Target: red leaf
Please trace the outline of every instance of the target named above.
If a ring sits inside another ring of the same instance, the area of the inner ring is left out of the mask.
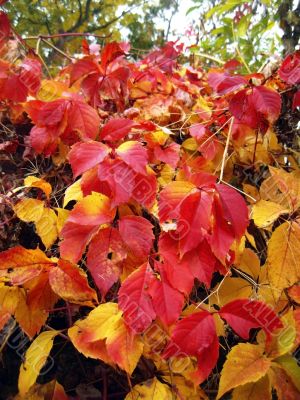
[[[264,303],[259,301],[252,301],[248,299],[238,299],[228,303],[220,309],[219,314],[232,328],[235,332],[245,340],[249,339],[249,331],[253,328],[262,328],[269,337],[272,332],[277,329],[284,326],[278,317],[272,309]]]
[[[209,84],[217,94],[222,95],[229,93],[248,83],[246,79],[242,76],[238,75],[231,75],[225,72],[224,72],[213,71],[208,74],[208,82]]]
[[[135,124],[132,120],[123,118],[114,118],[116,119],[112,119],[103,126],[100,133],[100,139],[102,140],[117,141],[125,137],[131,130]]]
[[[257,86],[253,88],[253,92],[251,96],[251,100],[254,105],[256,110],[265,116],[267,120],[271,122],[275,122],[278,117],[280,113],[281,107],[281,98],[279,94],[275,91],[263,86]]]
[[[121,43],[111,42],[113,43],[109,43],[102,49],[101,54],[101,65],[104,70],[106,69],[107,65],[117,58],[125,54],[125,52],[128,48],[125,43]]]
[[[176,288],[183,293],[187,295],[189,294],[193,286],[194,282],[194,277],[191,271],[190,266],[190,261],[186,262],[185,255],[182,260],[183,261],[179,260],[178,251],[178,241],[173,238],[170,233],[165,233],[160,236],[159,243],[159,250],[162,257],[165,263],[160,267],[164,270],[166,277],[173,288]]]
[[[22,64],[21,69],[20,79],[26,87],[29,93],[35,95],[39,89],[42,76],[42,69],[41,62],[36,59],[30,58],[26,57],[28,58],[25,58]]]
[[[74,177],[75,178],[80,175],[84,172],[94,167],[98,164],[101,163],[108,154],[110,150],[107,146],[99,142],[91,141],[84,143],[77,143],[73,145],[71,150],[68,156],[72,169]]]
[[[127,254],[124,248],[124,244],[118,231],[114,228],[106,228],[99,231],[99,232],[91,241],[87,255],[87,266],[93,278],[103,297],[105,296],[108,291],[119,278],[122,268],[122,261],[126,258]]]
[[[246,203],[244,199],[236,190],[232,188],[227,185],[222,184],[218,184],[216,187],[219,194],[222,206],[224,218],[230,223],[235,234],[235,238],[239,240],[244,234],[249,223],[248,210]]]
[[[1,11],[0,14],[0,49],[2,46],[9,37],[10,33],[10,23],[6,13],[5,13]],[[4,1],[1,3],[3,4],[6,2]]]
[[[71,85],[77,80],[91,73],[94,73],[99,71],[98,65],[96,63],[94,58],[89,56],[88,56],[79,60],[75,63],[71,65],[71,69],[70,80]]]
[[[296,51],[296,52],[287,56],[284,60],[281,66],[278,71],[278,73],[281,79],[291,85],[294,85],[300,82],[300,51]]]
[[[177,224],[177,230],[179,233],[178,237],[181,256],[187,252],[197,247],[202,240],[205,234],[209,231],[211,224],[212,196],[204,191],[198,191],[187,196],[182,202],[180,208],[180,217]]]
[[[135,257],[142,260],[142,262],[148,257],[153,244],[154,237],[153,230],[153,225],[149,221],[144,218],[137,216],[123,216],[119,221],[119,231],[121,236],[123,240],[133,253]]]
[[[195,356],[198,361],[199,371],[198,378],[201,383],[209,374],[217,362],[218,354],[218,340],[216,332],[215,323],[212,315],[206,311],[200,311],[195,313],[194,313],[179,321],[172,332],[170,341],[164,352],[163,357],[168,358],[174,356],[180,357]]]
[[[135,271],[122,283],[118,296],[118,303],[121,310],[123,311],[125,320],[128,326],[136,333],[142,333],[148,328],[156,316],[151,299],[147,291],[153,276],[152,270],[147,262]]]
[[[96,110],[86,103],[80,99],[74,98],[71,103],[71,106],[68,111],[68,124],[67,131],[73,131],[78,132],[80,137],[84,139],[95,139],[98,133],[99,129],[100,122],[100,118]]]
[[[160,279],[154,278],[151,280],[149,288],[149,293],[152,298],[153,307],[157,315],[162,322],[165,326],[169,326],[173,324],[178,318],[181,312],[184,302],[184,296],[177,290],[172,287],[168,282],[165,276],[164,268],[161,263],[155,262],[155,269],[160,272]]]

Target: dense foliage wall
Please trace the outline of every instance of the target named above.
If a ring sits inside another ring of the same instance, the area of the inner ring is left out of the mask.
[[[136,62],[130,61],[130,44],[112,42],[99,49],[84,42],[81,58],[71,55],[68,65],[53,76],[41,58],[14,33],[4,12],[0,16],[1,37],[0,86],[1,116],[1,186],[0,209],[2,217],[0,238],[2,251],[0,255],[1,399],[85,399],[92,398],[115,399],[273,399],[300,399],[298,351],[300,336],[300,227],[299,223],[300,185],[297,127],[299,115],[300,52],[288,55],[277,69],[243,75],[239,61],[231,60],[219,68],[206,69],[186,62],[183,46],[170,42]]]

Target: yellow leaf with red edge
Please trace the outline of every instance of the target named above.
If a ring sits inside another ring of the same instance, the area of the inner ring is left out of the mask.
[[[53,400],[69,400],[69,398],[66,394],[62,386],[54,380],[44,384],[34,384],[29,390],[26,394],[25,397],[18,395],[13,398],[15,400],[44,400],[48,399]]]
[[[255,204],[253,205],[252,210],[252,217],[256,226],[260,228],[264,228],[268,227],[274,223],[280,215],[290,212],[285,207],[279,204],[269,201],[264,200],[260,200]]]
[[[49,258],[39,249],[30,250],[25,248],[21,246],[17,246],[10,249],[0,253],[0,277],[5,277],[11,284],[16,285],[21,285],[37,276],[45,269],[48,270],[52,266],[56,264]]]
[[[232,395],[232,400],[272,400],[271,385],[267,375],[257,381],[252,383],[248,383],[244,385],[238,387],[233,390]]]
[[[77,351],[81,353],[86,357],[94,358],[95,359],[99,359],[108,364],[111,364],[110,357],[108,356],[106,347],[105,343],[105,339],[101,340],[97,340],[92,342],[83,341],[81,337],[81,328],[75,324],[75,325],[68,330],[68,335]]]
[[[55,212],[50,208],[46,207],[45,209],[44,207],[43,213],[40,219],[36,221],[35,222],[36,231],[38,235],[41,239],[46,249],[47,249],[52,246],[57,239],[58,235],[57,224],[57,216]]]
[[[15,312],[15,317],[24,332],[31,338],[37,334],[45,323],[48,317],[49,313],[53,308],[58,299],[56,295],[52,290],[49,284],[48,273],[47,271],[43,271],[40,275],[31,280],[24,283],[23,286],[25,290],[23,296],[19,302]]]
[[[268,247],[267,270],[267,277],[272,287],[277,290],[278,296],[279,297],[282,290],[293,285],[300,280],[300,262],[299,264],[300,256],[300,230],[299,219],[298,221],[286,222],[275,229],[269,241]]]
[[[132,374],[143,352],[144,343],[140,336],[141,335],[134,335],[127,327],[121,318],[117,323],[113,332],[107,337],[106,342],[107,352],[112,361],[129,374]]]
[[[83,343],[84,342],[94,342],[100,340],[106,339],[113,333],[115,328],[122,316],[122,313],[119,309],[117,303],[107,302],[100,305],[90,312],[88,316],[85,319],[75,322],[74,326],[69,329],[69,335],[73,337],[72,333],[75,332],[75,327],[79,327],[80,331],[79,335]]]
[[[49,199],[52,189],[51,185],[43,179],[39,178],[35,176],[29,176],[24,179],[24,186],[28,187],[32,187],[41,189],[45,194],[47,198],[48,199]]]
[[[42,368],[45,364],[53,346],[53,341],[55,337],[60,332],[54,330],[52,331],[47,331],[42,333],[32,342],[30,346],[27,350],[25,354],[25,359],[20,368],[20,371],[18,383],[19,392],[21,396],[25,396],[28,391],[34,384]]]
[[[264,346],[255,345],[248,343],[240,343],[233,347],[227,356],[227,359],[222,369],[217,399],[219,399],[230,390],[242,385],[249,383],[256,382],[260,379],[265,376],[271,365],[271,359],[266,358],[264,355]]]
[[[20,219],[25,222],[33,222],[37,221],[42,217],[44,210],[44,202],[40,200],[30,198],[26,198],[21,200],[14,206],[14,210],[19,219]]]
[[[49,273],[49,282],[52,289],[58,296],[67,301],[73,303],[92,307],[98,302],[96,292],[89,286],[86,273],[76,265],[62,259],[58,261],[57,266],[52,268]]]
[[[129,331],[122,318],[122,313],[118,308],[118,304],[109,302],[100,305],[95,309],[83,320],[78,321],[68,330],[68,334],[72,342],[79,352],[83,353],[87,357],[99,359],[111,365],[116,364],[130,374],[132,373],[136,366],[143,351],[144,344],[139,336],[135,336]]]
[[[75,205],[68,218],[60,234],[63,239],[60,245],[60,251],[61,257],[75,263],[79,260],[86,246],[93,236],[99,229],[101,225],[112,222],[114,218],[116,210],[112,208],[110,199],[106,196],[100,193],[92,192],[92,194],[85,197]]]
[[[127,395],[124,400],[143,400],[141,399],[150,400],[173,400],[174,398],[172,391],[168,385],[161,383],[156,377],[146,381],[134,386],[132,390]]]

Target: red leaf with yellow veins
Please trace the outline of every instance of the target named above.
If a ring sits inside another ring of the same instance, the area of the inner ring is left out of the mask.
[[[148,263],[145,263],[130,275],[122,284],[118,294],[118,303],[120,308],[123,312],[125,321],[134,333],[140,333],[146,330],[150,325],[156,316],[150,296],[148,292],[149,286],[153,277],[153,272]]]
[[[84,143],[80,142],[73,145],[68,157],[71,165],[74,177],[75,178],[80,175],[84,172],[94,167],[98,164],[101,163],[108,154],[110,150],[107,146],[99,142],[90,141]]]
[[[65,300],[76,304],[88,306],[93,306],[97,301],[97,296],[95,291],[89,286],[88,282],[87,277],[84,271],[77,266],[67,261],[60,259],[58,262],[57,267],[51,268],[49,272],[49,282],[52,289],[58,296]]]
[[[245,340],[249,339],[249,333],[251,328],[262,328],[268,336],[275,330],[284,326],[272,308],[260,301],[245,299],[237,299],[228,303],[220,309],[219,314],[232,328],[235,332]]]
[[[61,257],[75,263],[79,260],[86,246],[93,236],[98,230],[102,224],[109,223],[114,219],[115,213],[115,209],[111,209],[111,204],[109,198],[99,193],[92,193],[91,195],[87,196],[82,200],[78,202],[70,214],[61,232],[61,236],[63,239],[60,246]]]
[[[114,283],[118,280],[122,270],[122,262],[127,256],[124,243],[117,229],[109,227],[101,230],[95,235],[90,244],[87,255],[87,266],[93,278],[103,297],[105,296]]]

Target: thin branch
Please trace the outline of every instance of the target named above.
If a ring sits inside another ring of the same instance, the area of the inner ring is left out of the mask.
[[[223,61],[213,56],[207,55],[209,54],[201,53],[195,53],[195,55],[214,61],[222,65],[226,64],[225,63],[225,61]]]
[[[234,117],[232,117],[230,123],[227,138],[225,147],[222,160],[220,176],[220,181],[224,180],[223,179],[225,164],[228,151],[229,144],[231,136],[232,129],[234,120]]]
[[[105,36],[92,33],[87,33],[69,32],[65,32],[67,33],[62,33],[50,35],[41,35],[24,37],[21,39],[25,41],[28,40],[48,39],[66,37],[84,37],[91,36],[103,39],[105,39],[111,36],[111,34],[109,35],[105,35]]]

